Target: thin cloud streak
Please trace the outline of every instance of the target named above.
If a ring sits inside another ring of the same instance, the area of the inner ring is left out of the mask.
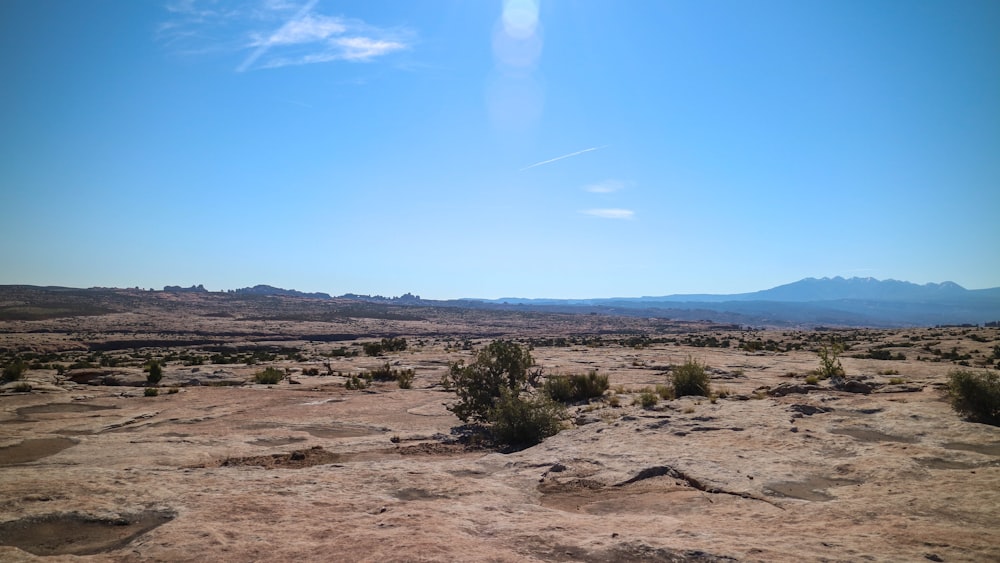
[[[410,49],[415,41],[415,32],[405,27],[380,27],[343,15],[325,15],[320,0],[173,0],[164,7],[169,18],[158,25],[155,32],[157,40],[174,54],[192,56],[214,53],[228,53],[238,56],[234,70],[238,73],[288,66],[339,61],[358,63],[373,62],[393,53]]]
[[[611,145],[605,145],[598,147],[593,147],[585,149],[540,162],[538,162],[520,169],[519,172],[554,162],[586,153],[599,150]]]
[[[591,193],[596,193],[607,194],[616,192],[624,189],[625,185],[623,182],[616,180],[606,180],[606,181],[586,186],[584,190]]]
[[[299,22],[307,15],[318,2],[318,0],[309,0],[300,10],[266,41],[257,43],[257,47],[236,69],[237,72],[244,72],[277,43],[274,39],[282,37],[283,32],[287,34]]]
[[[595,209],[583,210],[580,213],[596,217],[609,219],[628,220],[633,219],[635,214],[633,210],[612,208],[606,208],[604,209]]]

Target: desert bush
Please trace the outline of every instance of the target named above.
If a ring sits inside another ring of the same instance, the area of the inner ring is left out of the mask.
[[[348,390],[361,390],[367,388],[369,383],[368,379],[353,374],[350,375],[345,383],[345,388]]]
[[[655,388],[655,392],[661,399],[666,400],[671,400],[676,398],[674,393],[674,389],[670,386],[657,384]]]
[[[258,372],[254,375],[254,381],[259,384],[276,384],[284,378],[284,372],[278,368],[268,367],[262,371]]]
[[[377,356],[385,352],[405,351],[407,348],[407,342],[405,338],[382,338],[380,342],[363,343],[363,349],[366,355],[371,356]]]
[[[564,403],[576,402],[602,396],[609,386],[607,375],[599,375],[593,370],[586,374],[576,374],[565,376],[555,376],[548,378],[543,388],[545,393],[553,400]]]
[[[819,379],[818,375],[814,374],[809,374],[805,379],[805,383],[811,385],[815,385],[819,383]]]
[[[467,365],[461,361],[452,364],[449,370],[449,378],[459,400],[448,408],[464,422],[488,422],[489,414],[495,403],[506,391],[515,398],[534,383],[539,373],[528,373],[533,361],[529,351],[514,342],[499,340],[491,343],[479,352],[475,361]]]
[[[21,381],[14,385],[13,392],[17,392],[22,393],[31,392],[33,388],[31,384],[27,382]]]
[[[686,362],[672,371],[671,378],[675,397],[691,395],[710,396],[710,387],[709,378],[705,368],[705,365],[689,357]]]
[[[158,388],[154,387],[147,387],[144,391],[144,396],[147,397],[154,397],[158,396]]]
[[[408,389],[412,388],[413,381],[414,377],[414,369],[405,369],[407,370],[402,370],[397,373],[396,378],[399,388],[404,389]]]
[[[837,342],[831,341],[829,345],[823,345],[817,352],[820,359],[820,367],[816,375],[821,379],[833,378],[838,381],[845,376],[845,372],[839,360],[839,356],[844,350],[843,345]]]
[[[162,369],[159,363],[154,361],[149,366],[149,370],[147,374],[147,383],[153,386],[157,385],[162,379],[163,376]]]
[[[634,400],[633,404],[637,404],[642,406],[644,408],[651,408],[658,404],[660,397],[658,394],[651,392],[643,392]]]
[[[993,372],[975,372],[968,370],[954,370],[949,375],[949,382],[948,386],[950,402],[954,410],[973,421],[1000,426],[1000,374]]]
[[[500,397],[496,400],[487,417],[494,440],[500,444],[515,446],[532,446],[559,432],[564,411],[562,406],[543,394],[539,394],[529,397],[524,394],[516,395],[508,389],[502,389]]]
[[[19,358],[14,360],[6,366],[4,368],[2,372],[2,381],[7,382],[20,380],[24,375],[24,373],[28,368],[27,364]]]
[[[905,379],[904,379],[900,377],[893,377],[889,379],[889,384],[893,385],[897,385],[905,383]]]
[[[174,394],[179,393],[179,389],[175,387],[173,388],[168,389],[168,394]]]
[[[369,372],[372,380],[384,382],[387,381],[392,381],[396,379],[394,371],[388,362],[386,362],[381,366]]]
[[[318,368],[312,367],[314,368],[303,368],[302,373],[305,376],[319,376],[320,372]]]

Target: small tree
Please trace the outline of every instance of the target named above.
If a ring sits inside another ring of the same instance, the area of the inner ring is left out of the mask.
[[[495,401],[502,396],[505,389],[515,398],[533,383],[539,373],[529,373],[529,369],[533,362],[529,351],[514,342],[499,340],[491,343],[479,352],[475,361],[467,365],[460,361],[451,365],[449,372],[450,383],[458,397],[458,402],[449,408],[454,413],[464,422],[487,422]]]
[[[152,386],[156,386],[162,379],[163,374],[162,372],[162,368],[158,362],[154,361],[149,366],[149,370],[147,376],[147,383]]]
[[[448,408],[465,423],[471,421],[490,425],[493,437],[497,443],[518,446],[531,446],[560,431],[563,408],[546,396],[531,393],[542,370],[529,371],[533,362],[529,351],[515,343],[501,340],[493,342],[478,353],[475,361],[467,366],[461,361],[451,365],[447,379],[460,400]]]

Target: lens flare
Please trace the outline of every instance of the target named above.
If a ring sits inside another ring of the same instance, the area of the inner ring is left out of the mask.
[[[526,39],[534,35],[538,22],[538,4],[533,0],[504,0],[502,19],[505,32],[510,36],[516,39]]]

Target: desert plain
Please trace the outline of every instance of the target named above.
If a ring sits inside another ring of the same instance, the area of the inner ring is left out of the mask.
[[[31,365],[20,381],[5,384],[0,395],[0,561],[1000,561],[1000,428],[965,420],[947,403],[946,382],[952,369],[993,370],[1000,332],[996,327],[854,328],[770,328],[625,317],[382,305],[342,300],[325,302],[285,297],[236,298],[119,290],[114,296],[85,304],[76,297],[42,307],[25,297],[0,323],[0,364],[22,357]],[[476,439],[447,408],[456,398],[440,382],[452,362],[472,360],[476,351],[497,338],[527,346],[543,376],[595,371],[609,377],[610,389],[600,398],[568,405],[563,431],[530,448],[497,448]],[[691,358],[705,364],[711,378],[712,396],[665,399],[643,407],[638,398],[669,382],[672,369]],[[820,365],[816,350],[833,339],[846,346],[839,360],[855,385],[848,391],[805,379]],[[376,381],[365,389],[348,389],[349,378],[385,365],[414,372],[412,387]],[[405,337],[407,349],[366,356],[363,344]],[[152,358],[164,365],[156,396],[148,396],[144,366]],[[254,375],[269,366],[287,374],[276,385],[254,384]]]

